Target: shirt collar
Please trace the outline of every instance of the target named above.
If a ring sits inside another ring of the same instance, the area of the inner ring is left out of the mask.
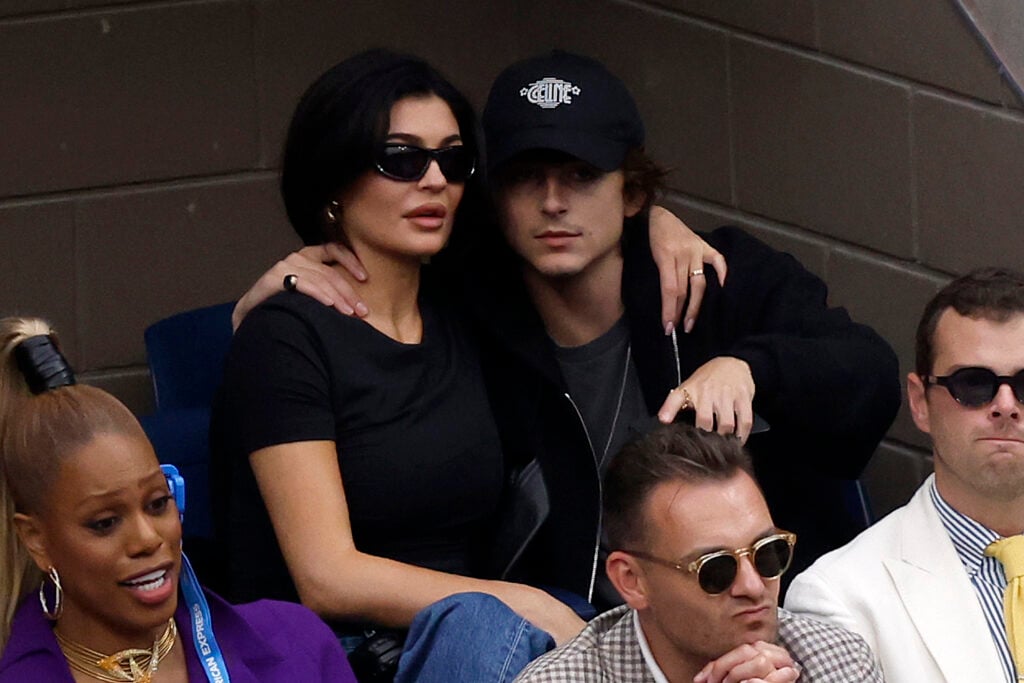
[[[972,576],[978,572],[986,558],[984,551],[989,544],[1000,538],[999,534],[956,510],[942,498],[933,480],[930,487],[931,498],[942,523],[960,559],[969,575]]]
[[[654,679],[655,683],[669,683],[667,678],[662,671],[655,660],[651,652],[639,620],[638,612],[633,609],[633,623],[637,639],[645,662],[649,671]]]

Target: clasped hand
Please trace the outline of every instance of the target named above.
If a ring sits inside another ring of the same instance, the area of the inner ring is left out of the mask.
[[[339,243],[330,242],[322,245],[308,246],[290,254],[270,268],[238,301],[232,315],[233,328],[237,329],[244,317],[258,304],[282,290],[285,276],[295,275],[294,285],[296,290],[334,308],[344,315],[367,316],[370,310],[360,296],[354,283],[366,283],[369,276],[354,252]],[[684,302],[688,303],[682,326],[684,333],[693,329],[706,287],[706,277],[690,275],[708,265],[715,269],[719,283],[724,285],[727,269],[724,257],[670,212],[660,207],[651,208],[650,222],[652,255],[659,268],[662,303],[662,321],[667,333],[677,326]]]
[[[758,641],[752,644],[743,644],[707,664],[694,678],[694,683],[792,683],[798,680],[800,674],[797,666],[787,651],[780,646],[762,641]]]

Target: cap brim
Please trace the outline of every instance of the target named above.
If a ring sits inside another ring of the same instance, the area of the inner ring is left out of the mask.
[[[536,150],[552,150],[565,153],[589,163],[606,172],[617,170],[622,166],[629,148],[625,143],[618,143],[580,131],[553,127],[539,127],[506,134],[497,133],[502,138],[491,144],[488,159],[489,166],[492,171],[521,153]]]

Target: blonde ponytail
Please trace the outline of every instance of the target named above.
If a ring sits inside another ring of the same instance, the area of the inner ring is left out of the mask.
[[[101,433],[122,434],[145,439],[145,435],[132,413],[113,396],[95,387],[74,384],[74,375],[59,352],[51,327],[43,321],[30,318],[2,318],[0,322],[0,514],[4,515],[0,523],[0,652],[9,639],[14,615],[21,600],[40,585],[42,576],[18,538],[13,523],[15,512],[37,516],[51,504],[50,491],[59,477],[62,461],[76,453]]]
[[[15,511],[14,495],[8,482],[8,466],[6,448],[0,447],[0,543],[0,653],[6,647],[15,611],[22,598],[37,586],[42,579],[42,575],[32,561],[16,534],[13,519]],[[2,318],[0,322],[0,444],[4,443],[13,409],[16,404],[31,397],[31,393],[15,362],[13,349],[27,338],[38,335],[49,335],[54,332],[46,321],[30,318]]]

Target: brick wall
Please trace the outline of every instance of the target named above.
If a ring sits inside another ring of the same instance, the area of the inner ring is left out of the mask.
[[[267,266],[296,245],[275,192],[275,169],[286,122],[296,98],[317,73],[355,50],[382,44],[422,54],[451,75],[479,104],[493,75],[511,60],[557,44],[602,58],[631,85],[649,126],[649,148],[659,160],[675,168],[667,201],[696,228],[738,223],[798,257],[830,284],[833,301],[874,326],[897,347],[904,370],[911,365],[913,324],[925,300],[952,274],[986,263],[1020,264],[1024,130],[1023,107],[952,0],[519,0],[362,0],[166,0],[159,2],[92,0],[0,0],[0,312],[45,315],[55,322],[83,378],[112,390],[140,412],[152,406],[141,338],[145,326],[176,311],[235,298]],[[927,469],[926,444],[903,412],[872,464],[868,477],[876,504],[885,510],[902,501]]]
[[[1019,100],[954,2],[914,0],[784,0],[757,2],[742,0],[678,0],[603,3],[604,22],[592,23],[592,2],[561,2],[563,19],[548,29],[556,42],[598,54],[632,83],[651,126],[651,150],[677,169],[670,201],[692,225],[709,228],[727,221],[742,225],[778,247],[791,252],[828,282],[832,300],[880,331],[897,348],[903,373],[912,368],[914,327],[924,303],[953,274],[986,264],[1021,265],[1024,195],[1018,189],[1024,173],[1024,121]],[[931,466],[925,437],[915,430],[905,406],[868,470],[867,481],[876,507],[883,512],[903,502]]]

